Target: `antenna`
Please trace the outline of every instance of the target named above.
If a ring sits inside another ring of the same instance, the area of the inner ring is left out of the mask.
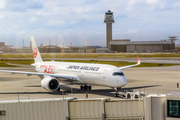
[[[70,47],[72,47],[72,43],[70,43]]]
[[[23,49],[24,47],[24,38],[23,40]]]
[[[49,47],[51,45],[53,38],[53,36],[50,40],[49,38]]]
[[[178,41],[177,36],[169,36],[169,39],[168,40],[172,42],[170,43],[174,43],[177,39]]]

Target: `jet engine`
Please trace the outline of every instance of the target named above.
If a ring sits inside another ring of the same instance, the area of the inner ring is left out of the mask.
[[[44,77],[46,78],[42,79],[41,84],[41,86],[45,89],[49,91],[56,91],[59,87],[59,82],[57,78],[51,77]]]

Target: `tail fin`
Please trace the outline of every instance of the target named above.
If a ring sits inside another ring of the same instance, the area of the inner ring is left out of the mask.
[[[31,38],[31,44],[33,52],[34,58],[35,63],[39,62],[43,62],[42,58],[39,51],[33,36],[29,37]]]

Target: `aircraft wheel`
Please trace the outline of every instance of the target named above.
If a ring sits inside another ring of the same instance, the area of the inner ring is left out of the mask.
[[[116,92],[114,95],[115,97],[119,97],[119,94],[117,89]]]
[[[138,95],[136,94],[135,93],[135,98],[138,99]]]
[[[115,97],[119,97],[119,94],[114,94]]]
[[[89,90],[91,90],[91,86],[89,86]]]
[[[129,98],[130,100],[131,96],[128,92],[127,97],[128,100]]]
[[[121,87],[118,87],[117,90],[121,90]]]
[[[84,85],[84,90],[87,90],[88,88],[88,86],[86,85]]]
[[[81,85],[80,88],[82,90],[85,88]]]

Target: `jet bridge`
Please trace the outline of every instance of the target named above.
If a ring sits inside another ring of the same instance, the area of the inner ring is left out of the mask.
[[[85,119],[94,120],[122,120],[120,119],[127,120],[180,120],[180,91],[175,91],[170,94],[164,95],[153,94],[140,98],[136,98],[132,97],[128,99],[114,99],[112,100],[108,98],[88,98],[84,99],[70,98],[63,99],[59,98],[43,99],[19,100],[4,101],[0,101],[0,120],[44,120],[87,120]]]

